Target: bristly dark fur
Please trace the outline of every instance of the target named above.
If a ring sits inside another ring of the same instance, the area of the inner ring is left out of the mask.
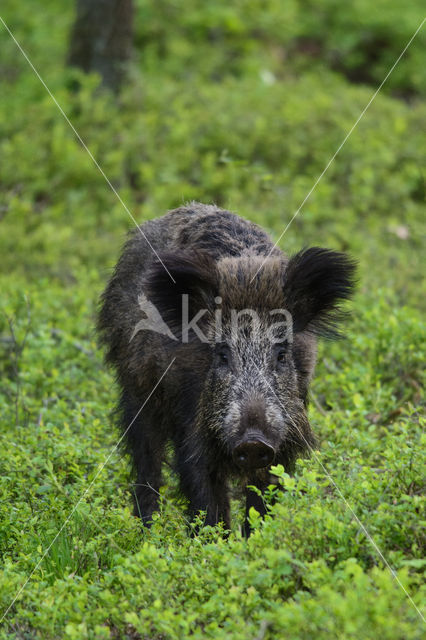
[[[265,452],[291,472],[297,457],[309,451],[316,443],[307,418],[308,387],[315,368],[317,335],[334,336],[342,314],[339,304],[352,294],[355,264],[343,254],[320,248],[305,249],[289,260],[260,227],[218,207],[193,203],[145,224],[130,235],[114,272],[102,296],[98,322],[100,339],[106,349],[106,361],[114,367],[121,392],[119,406],[120,422],[135,472],[135,513],[148,525],[157,506],[165,448],[168,442],[173,443],[176,469],[182,491],[189,501],[190,515],[205,511],[207,525],[222,521],[230,528],[230,514],[227,484],[231,477],[240,478],[243,485],[256,485],[262,492],[270,481],[268,467],[253,466],[242,468],[234,454],[255,441],[256,451]],[[272,322],[270,312],[278,309],[290,310],[293,320],[293,341],[272,344],[268,334]],[[135,328],[144,316],[140,304],[141,299],[149,300],[157,309],[177,339],[147,329],[135,332]],[[206,309],[200,325],[206,336],[206,342],[195,335],[186,344],[181,338],[182,294],[189,297],[189,318]],[[256,328],[243,316],[241,331],[234,333],[229,328],[233,313],[247,308],[255,310],[261,324]],[[247,491],[246,512],[253,506],[261,513],[265,513],[264,501],[251,491]],[[218,344],[214,326],[218,305],[223,322],[223,336]],[[150,244],[157,251],[173,279],[153,253]],[[243,530],[249,535],[247,520]]]
[[[215,260],[207,252],[195,251],[188,255],[182,251],[174,252],[169,251],[161,253],[148,270],[144,278],[144,290],[146,294],[160,312],[162,317],[171,329],[179,335],[182,310],[182,295],[188,295],[189,307],[189,316],[193,317],[202,308],[212,309],[214,305],[214,299],[218,293],[218,279]],[[163,265],[167,265],[167,273]]]
[[[328,338],[335,338],[339,336],[337,328],[346,314],[340,307],[341,302],[347,300],[354,294],[356,263],[345,254],[317,247],[304,249],[291,258],[284,275],[284,290],[288,308],[293,316],[293,328],[295,332],[308,331],[316,335]]]

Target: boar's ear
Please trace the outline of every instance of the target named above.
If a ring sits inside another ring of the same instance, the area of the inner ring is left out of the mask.
[[[305,331],[330,338],[338,336],[337,325],[345,317],[345,312],[341,310],[340,303],[351,297],[355,284],[355,277],[356,263],[345,254],[317,247],[312,247],[301,251],[290,259],[284,273],[284,291],[287,307],[293,318],[293,332]]]
[[[157,260],[152,263],[144,277],[143,286],[144,292],[160,313],[164,321],[176,332],[180,332],[182,320],[182,313],[183,295],[188,294],[188,317],[190,321],[201,309],[213,310],[214,299],[217,294],[218,286],[217,273],[215,261],[207,254],[203,252],[193,252],[189,255],[183,252],[162,252]],[[207,320],[208,314],[204,314],[203,320]],[[201,319],[200,326],[204,323]]]

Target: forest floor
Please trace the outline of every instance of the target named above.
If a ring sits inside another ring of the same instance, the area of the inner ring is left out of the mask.
[[[294,478],[277,469],[285,490],[248,542],[240,536],[241,505],[235,500],[232,534],[225,541],[219,531],[207,528],[192,538],[173,472],[167,473],[159,511],[149,532],[131,514],[132,479],[126,455],[115,446],[119,436],[111,416],[117,392],[112,375],[104,365],[94,332],[97,302],[133,222],[2,25],[0,23],[0,256],[0,639],[58,638],[211,639],[419,639],[423,632],[424,506],[421,481],[425,466],[421,389],[424,358],[424,284],[420,254],[424,237],[424,130],[426,121],[423,28],[323,175],[317,181],[422,20],[422,4],[355,1],[347,5],[327,0],[307,10],[304,2],[197,0],[136,2],[135,55],[127,84],[117,99],[99,88],[99,80],[64,67],[72,9],[52,0],[24,2],[19,13],[13,0],[2,2],[3,17],[138,223],[189,201],[213,202],[261,224],[277,240],[298,208],[305,203],[278,244],[289,254],[311,244],[347,251],[359,261],[359,284],[342,342],[321,344],[309,415],[320,444],[312,458],[299,462]]]

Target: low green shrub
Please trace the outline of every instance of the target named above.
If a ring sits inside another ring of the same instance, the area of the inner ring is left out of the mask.
[[[240,536],[241,504],[234,500],[235,525],[228,540],[209,527],[193,538],[173,472],[168,470],[160,508],[150,532],[131,516],[131,480],[111,414],[116,392],[113,379],[103,364],[93,331],[97,300],[132,222],[7,34],[1,31],[3,89],[0,100],[0,228],[0,555],[0,594],[1,638],[152,638],[289,638],[419,639],[423,623],[416,609],[423,606],[422,476],[424,465],[421,402],[424,325],[420,311],[424,301],[420,253],[424,224],[423,146],[420,138],[424,117],[420,34],[389,80],[386,90],[374,101],[284,235],[280,235],[370,99],[373,89],[358,83],[379,83],[421,20],[420,4],[366,7],[364,0],[345,6],[331,2],[187,2],[139,2],[136,20],[137,55],[128,85],[117,101],[99,89],[99,78],[79,76],[80,92],[69,89],[77,72],[63,69],[72,9],[47,0],[17,14],[14,2],[4,1],[3,16],[138,221],[144,221],[188,200],[214,201],[264,225],[287,253],[309,244],[347,250],[359,260],[359,286],[343,342],[321,345],[309,412],[321,446],[309,460],[300,460],[294,478],[276,469],[282,489],[270,488],[268,517],[263,523],[251,513],[256,531],[247,543]]]

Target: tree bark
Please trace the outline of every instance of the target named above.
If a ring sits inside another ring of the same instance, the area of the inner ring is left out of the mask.
[[[125,66],[130,58],[132,49],[132,31],[133,13],[132,0],[77,0],[76,7],[77,14],[72,30],[68,60],[68,64],[81,68],[85,72],[95,71],[101,75],[103,84],[114,91],[118,91],[125,74]]]

